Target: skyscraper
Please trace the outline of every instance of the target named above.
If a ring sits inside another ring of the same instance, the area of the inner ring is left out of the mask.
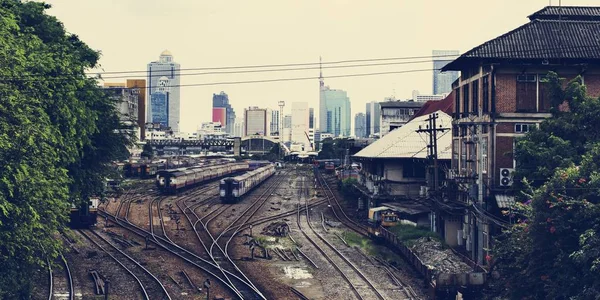
[[[213,94],[213,101],[212,122],[219,122],[222,124],[222,128],[225,128],[225,132],[231,135],[235,134],[234,133],[234,126],[236,118],[236,115],[234,110],[230,104],[228,96],[225,92],[222,91],[218,94]]]
[[[270,131],[270,135],[273,136],[279,136],[279,126],[280,120],[279,116],[280,112],[279,110],[272,110],[271,113]]]
[[[336,137],[341,135],[346,136],[350,136],[351,132],[351,114],[350,101],[347,95],[347,91],[332,89],[324,85],[324,80],[320,72],[320,100],[319,123],[319,128],[321,133],[331,133]]]
[[[366,104],[366,131],[365,133],[367,137],[380,132],[380,124],[381,110],[379,102],[373,101]]]
[[[245,127],[244,131],[244,136],[254,135],[258,135],[265,136],[269,135],[270,123],[270,114],[269,110],[265,108],[254,107],[250,107],[244,110],[244,121]]]
[[[455,59],[459,54],[459,50],[432,50],[433,60],[433,65],[434,69],[433,74],[433,94],[438,95],[446,93],[450,93],[452,89],[451,86],[453,82],[457,79],[459,75],[459,71],[448,71],[443,73],[438,71],[443,67]],[[413,99],[416,101],[418,99]]]
[[[151,123],[160,123],[170,128],[175,132],[179,132],[180,110],[180,64],[173,61],[173,55],[166,50],[161,53],[159,60],[152,62],[147,65],[148,83],[147,89],[148,93],[147,99],[149,100],[146,113],[147,121]],[[162,95],[152,97],[156,92]],[[152,117],[155,115],[161,120],[156,120]],[[155,109],[154,103],[160,107]]]
[[[138,104],[137,103],[138,108],[137,117],[138,126],[140,129],[140,140],[144,140],[145,138],[146,109],[146,79],[126,79],[126,87],[135,90],[137,90]]]
[[[355,128],[355,136],[359,138],[360,138],[366,137],[366,115],[363,113],[357,113],[355,116],[355,122],[354,120]]]
[[[309,108],[307,102],[292,102],[292,116],[291,120],[292,124],[291,129],[292,139],[291,137],[292,142],[306,145],[305,146],[305,150],[309,146],[309,142],[306,135],[308,134],[309,128]]]
[[[309,108],[309,127],[310,129],[314,129],[315,128],[314,124],[315,126],[314,108]]]

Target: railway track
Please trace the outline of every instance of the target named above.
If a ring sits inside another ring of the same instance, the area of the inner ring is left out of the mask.
[[[56,300],[74,300],[74,291],[73,280],[71,272],[67,261],[64,256],[60,253],[60,259],[62,267],[63,272],[55,273],[51,266],[50,262],[48,260],[49,276],[49,281],[50,285],[49,290],[49,300],[55,299]]]
[[[348,217],[343,208],[329,184],[322,174],[318,170],[315,175],[323,190],[328,200],[334,215],[341,223],[358,233],[368,238],[368,232],[366,226],[355,221]]]
[[[162,295],[163,298],[171,299],[171,298],[165,287],[155,275],[148,270],[139,262],[130,256],[99,234],[91,230],[87,230],[90,234],[83,230],[78,230],[81,234],[109,256],[131,275],[138,284],[143,298],[148,300],[155,297],[157,295]]]
[[[187,263],[200,270],[209,276],[215,281],[221,283],[225,289],[230,291],[241,299],[248,299],[257,298],[257,296],[245,297],[230,285],[227,281],[223,280],[219,267],[215,265],[211,262],[188,250],[174,243],[159,235],[152,235],[150,231],[148,231],[126,220],[117,217],[104,211],[100,210],[99,214],[110,219],[112,222],[128,231],[137,235],[142,238],[148,237],[150,242],[181,259]],[[242,285],[246,283],[236,275],[225,270],[231,280]]]
[[[310,210],[308,207],[308,202],[303,193],[299,193],[297,209],[297,224],[300,231],[304,236],[340,274],[349,285],[357,299],[385,299],[381,293],[367,277],[346,257],[332,244],[324,237],[315,230],[311,223]],[[301,206],[305,206],[305,223],[311,231],[305,231],[302,225]],[[303,176],[301,190],[305,189],[304,177]],[[364,285],[368,289],[362,289]],[[304,205],[301,204],[304,198]]]

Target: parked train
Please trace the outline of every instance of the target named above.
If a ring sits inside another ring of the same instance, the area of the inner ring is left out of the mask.
[[[92,198],[86,203],[81,203],[78,207],[73,204],[70,210],[70,216],[69,227],[75,229],[88,228],[96,225],[98,212],[98,207],[100,200],[99,198]]]
[[[249,167],[247,162],[240,162],[238,163],[232,163],[198,167],[161,171],[156,175],[156,183],[158,190],[164,194],[175,194],[179,191],[196,186],[201,183],[205,182],[209,180],[218,178],[239,172],[246,171]]]
[[[368,222],[368,231],[369,235],[373,238],[378,239],[380,235],[380,227],[387,228],[392,227],[398,225],[398,216],[397,212],[390,208],[385,206],[382,206],[369,209]]]
[[[124,176],[130,178],[152,178],[161,170],[166,170],[167,166],[166,163],[160,162],[155,163],[128,163],[124,164],[123,168]]]
[[[259,185],[275,173],[275,166],[272,164],[267,165],[239,176],[225,178],[220,181],[220,197],[222,203],[235,203],[239,202],[242,196],[243,196],[255,187]]]

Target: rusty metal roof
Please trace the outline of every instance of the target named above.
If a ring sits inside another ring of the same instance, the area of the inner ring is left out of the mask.
[[[428,124],[427,120],[430,115],[424,115],[410,121],[401,127],[392,131],[355,154],[354,157],[373,158],[427,158],[427,153],[428,137],[426,133],[420,133],[416,131],[421,127],[425,129]],[[451,155],[451,147],[452,137],[451,128],[452,117],[442,111],[435,111],[439,115],[436,126],[448,129],[443,132],[438,132],[438,159],[450,159]]]

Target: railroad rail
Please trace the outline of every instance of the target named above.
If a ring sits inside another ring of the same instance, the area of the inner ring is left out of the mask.
[[[305,205],[306,222],[311,231],[325,246],[320,246],[318,242],[307,233],[302,227],[301,215],[300,213],[301,209],[302,193],[299,193],[297,209],[297,224],[300,230],[305,237],[341,275],[347,283],[348,282],[353,292],[358,299],[365,299],[361,293],[359,292],[356,284],[342,269],[339,263],[334,262],[332,255],[328,254],[324,248],[329,248],[341,261],[341,263],[345,264],[351,268],[367,285],[373,292],[378,299],[385,299],[379,291],[367,277],[332,244],[315,230],[310,221],[310,210],[308,207],[308,202],[305,197]],[[305,182],[303,176],[302,181],[302,185],[301,189],[305,189]]]
[[[105,238],[94,231],[89,230],[92,234],[88,234],[83,230],[78,230],[81,234],[109,256],[129,273],[137,282],[140,287],[143,297],[148,300],[150,299],[149,291],[153,295],[158,294],[162,294],[171,300],[171,298],[165,287],[156,276],[144,267],[136,260],[117,247]],[[108,245],[115,251],[111,251],[101,245],[101,243]]]
[[[326,194],[330,194],[326,197],[332,209],[333,214],[340,222],[363,236],[368,237],[368,232],[366,226],[355,221],[348,217],[338,199],[326,180],[320,172],[317,169],[315,172],[315,176]]]
[[[174,243],[172,243],[165,238],[157,235],[153,235],[148,231],[128,221],[128,220],[119,218],[102,210],[99,210],[99,214],[110,219],[115,224],[143,238],[150,237],[149,241],[168,252],[183,260],[189,264],[199,269],[215,279],[217,281],[223,284],[225,288],[238,296],[238,297],[243,298],[234,288],[219,275],[220,271],[217,266],[192,252]],[[242,281],[234,274],[227,274],[235,280]]]
[[[60,254],[60,259],[63,266],[64,275],[63,282],[61,282],[61,287],[65,289],[65,291],[56,291],[58,285],[55,281],[61,280],[54,274],[49,260],[47,261],[49,270],[49,284],[50,282],[49,291],[49,300],[56,299],[63,299],[74,300],[74,291],[73,280],[71,272],[68,263],[63,254]]]

